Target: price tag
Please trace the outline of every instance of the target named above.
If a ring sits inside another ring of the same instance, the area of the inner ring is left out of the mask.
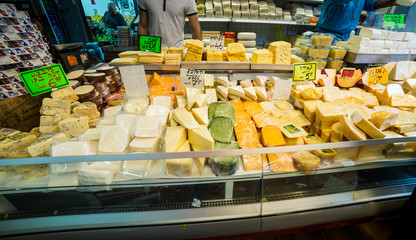
[[[225,40],[224,36],[214,36],[210,38],[210,50],[214,50],[215,51],[217,50],[222,51],[224,48],[224,38]]]
[[[184,87],[188,87],[200,89],[204,89],[204,78],[205,72],[204,70],[194,69],[187,69],[181,68],[180,73],[180,86]]]
[[[388,74],[389,76],[387,69],[383,66],[380,67],[370,68],[367,70],[368,76],[368,84],[369,86],[379,84],[384,84],[388,83]]]
[[[293,81],[315,81],[317,78],[317,67],[315,62],[307,62],[305,63],[300,63],[294,64],[293,79]]]
[[[137,97],[142,96],[147,96],[149,95],[149,91],[146,78],[144,67],[143,65],[133,65],[131,66],[127,66],[119,67],[120,73],[123,80],[123,81],[127,96]]]
[[[276,80],[275,81],[275,86],[273,95],[273,99],[284,100],[288,100],[290,96],[292,85],[293,81],[289,80],[285,80],[280,79]]]
[[[139,51],[147,51],[151,52],[160,53],[161,51],[162,39],[161,37],[149,36],[143,35],[139,35]]]
[[[20,76],[24,84],[31,95],[32,96],[40,95],[41,94],[52,91],[53,89],[57,89],[69,86],[69,82],[63,69],[61,64],[56,64],[49,66],[45,67],[27,71],[19,73]]]
[[[384,14],[383,19],[383,28],[405,28],[405,14]]]

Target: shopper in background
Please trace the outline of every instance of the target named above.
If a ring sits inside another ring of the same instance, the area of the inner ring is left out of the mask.
[[[108,6],[108,11],[106,12],[105,13],[102,19],[103,22],[107,28],[117,29],[117,26],[127,26],[127,24],[124,18],[117,10],[114,4],[115,3],[109,3]]]
[[[138,35],[146,35],[162,37],[162,45],[170,47],[182,47],[184,40],[184,26],[186,17],[188,17],[191,30],[194,39],[202,40],[200,25],[198,19],[195,0],[138,0],[140,10],[139,14],[140,18],[138,26]]]
[[[367,12],[374,11],[381,8],[393,6],[398,6],[395,0],[324,0],[322,6],[322,10],[317,23],[318,31],[326,33],[331,33],[335,35],[335,41],[348,41],[351,31],[357,27],[362,11],[366,10]]]

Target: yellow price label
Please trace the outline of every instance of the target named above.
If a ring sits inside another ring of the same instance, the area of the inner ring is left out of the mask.
[[[389,74],[387,69],[383,66],[380,67],[370,68],[367,70],[368,74],[368,84],[369,86],[379,84],[387,84],[388,82],[388,78]]]
[[[307,62],[305,63],[300,63],[294,64],[293,77],[293,81],[315,81],[317,78],[317,66],[316,62]]]

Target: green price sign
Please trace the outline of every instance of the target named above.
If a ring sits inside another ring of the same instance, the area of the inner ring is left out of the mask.
[[[19,73],[20,76],[24,84],[31,95],[32,96],[40,95],[41,94],[52,91],[52,90],[64,87],[69,86],[69,82],[63,69],[61,64],[56,64],[49,66],[45,67],[27,71]]]
[[[383,21],[383,28],[387,29],[388,28],[405,28],[405,15],[403,14],[384,14]]]
[[[159,53],[161,52],[162,38],[160,37],[158,37],[141,35],[139,37],[139,51],[147,51],[152,52]]]

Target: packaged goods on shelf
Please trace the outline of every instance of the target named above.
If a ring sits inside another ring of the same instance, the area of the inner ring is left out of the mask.
[[[311,42],[314,47],[321,48],[325,48],[331,46],[332,42],[334,37],[332,35],[328,34],[320,33],[315,33],[317,34],[313,34],[311,38]]]

